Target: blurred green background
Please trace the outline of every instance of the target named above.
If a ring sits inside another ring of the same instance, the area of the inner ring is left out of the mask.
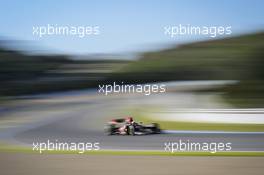
[[[226,100],[234,105],[241,107],[263,107],[264,101],[264,83],[263,79],[264,75],[264,61],[263,57],[264,43],[264,32],[244,35],[228,38],[199,42],[195,42],[178,46],[171,46],[166,49],[141,53],[138,60],[108,59],[101,59],[75,60],[71,59],[71,55],[30,55],[25,52],[19,51],[5,47],[7,41],[1,41],[0,46],[0,82],[1,80],[0,92],[1,98],[20,95],[88,88],[96,88],[99,84],[116,82],[133,83],[159,82],[185,80],[239,80],[239,84],[230,85],[220,89],[215,89],[213,91],[222,92]]]

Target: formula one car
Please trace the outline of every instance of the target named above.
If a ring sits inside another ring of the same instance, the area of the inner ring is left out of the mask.
[[[160,129],[158,124],[157,123],[153,123],[148,125],[144,125],[141,123],[135,123],[132,117],[127,117],[129,118],[116,119],[109,121],[105,127],[105,133],[108,135],[133,135],[131,136],[138,135],[157,134],[161,133],[161,129]]]

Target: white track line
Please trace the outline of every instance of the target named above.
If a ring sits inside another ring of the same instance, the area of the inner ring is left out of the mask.
[[[199,131],[183,130],[163,130],[162,133],[169,134],[263,134],[264,136],[264,132],[247,132],[231,131]]]

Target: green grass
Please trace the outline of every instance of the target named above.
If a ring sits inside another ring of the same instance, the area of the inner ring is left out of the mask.
[[[96,151],[87,151],[82,154],[87,155],[108,155],[129,156],[243,156],[252,157],[252,156],[256,157],[260,157],[264,156],[264,152],[230,152],[218,152],[214,153],[206,152],[174,152],[174,153],[162,151],[137,151],[107,150],[100,150]],[[0,152],[17,153],[38,154],[42,155],[43,154],[70,154],[74,154],[83,155],[75,151],[44,151],[40,154],[38,151],[34,151],[29,147],[16,146],[12,145],[4,144],[0,144]]]
[[[191,130],[196,131],[194,130],[205,131],[230,131],[253,132],[257,132],[264,131],[264,125],[262,124],[233,124],[213,123],[203,123],[185,122],[181,122],[161,121],[153,121],[152,119],[152,122],[156,122],[159,123],[162,129],[171,130]]]
[[[264,80],[251,80],[249,81],[240,81],[240,83],[234,85],[230,85],[222,88],[221,90],[226,93],[222,95],[224,100],[229,103],[239,108],[263,108],[264,104]]]
[[[145,109],[145,113],[141,110],[131,109],[133,110],[129,110],[130,112],[134,116],[135,121],[140,121],[144,123],[158,123],[163,130],[189,130],[196,131],[194,130],[205,131],[228,131],[249,132],[259,132],[264,131],[264,124],[236,124],[216,123],[205,123],[199,122],[201,123],[195,122],[190,122],[170,121],[164,121],[149,117],[146,110]]]

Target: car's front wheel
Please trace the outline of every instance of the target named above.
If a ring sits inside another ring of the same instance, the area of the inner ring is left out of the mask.
[[[105,126],[104,131],[106,135],[113,135],[114,133],[114,126],[111,124],[109,124]]]

